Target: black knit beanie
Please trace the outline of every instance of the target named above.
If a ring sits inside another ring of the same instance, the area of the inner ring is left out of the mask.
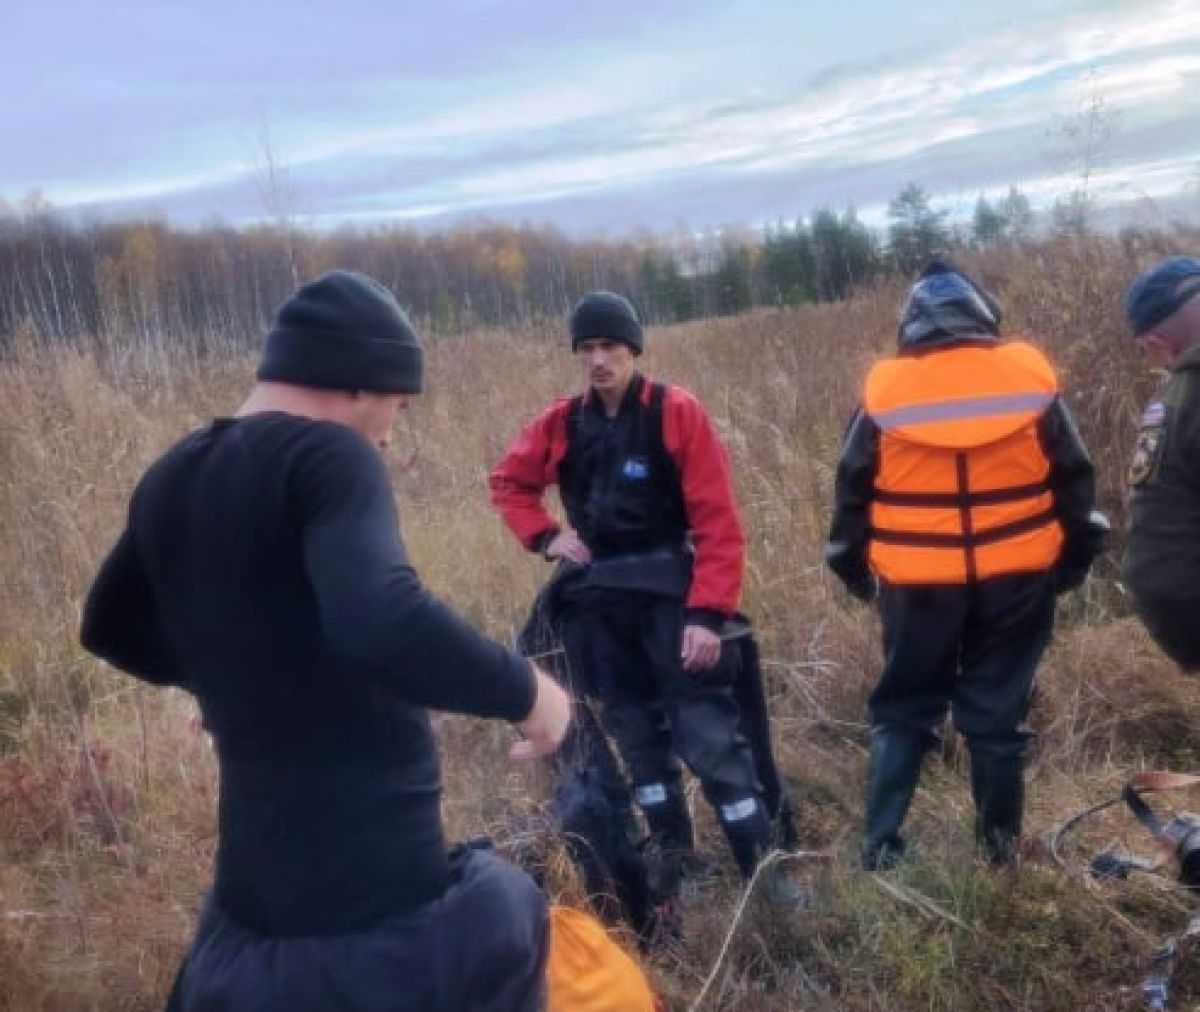
[[[336,270],[305,284],[280,306],[268,335],[256,378],[326,389],[414,394],[422,389],[423,353],[413,327],[391,292],[376,280],[359,273]]]
[[[644,345],[642,328],[635,309],[626,298],[608,291],[595,291],[585,294],[575,307],[570,318],[570,333],[573,351],[577,349],[580,342],[590,339],[606,339],[619,341],[629,346],[635,355],[641,355]]]

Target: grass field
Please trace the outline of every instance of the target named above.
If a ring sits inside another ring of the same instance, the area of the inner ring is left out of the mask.
[[[1148,852],[1133,821],[1116,811],[1092,823],[1067,850],[1076,860],[1066,872],[1046,861],[1036,838],[1081,807],[1112,794],[1132,769],[1200,767],[1200,687],[1174,672],[1130,616],[1117,581],[1124,475],[1139,407],[1153,386],[1124,335],[1118,297],[1133,270],[1148,258],[1100,240],[990,256],[974,264],[1008,310],[1007,333],[1036,335],[1061,368],[1069,399],[1099,468],[1101,501],[1119,533],[1086,587],[1061,603],[1058,633],[1041,671],[1034,720],[1041,739],[1029,772],[1030,857],[1018,873],[993,874],[975,859],[963,750],[951,737],[931,758],[909,822],[917,856],[886,881],[858,872],[854,864],[865,753],[864,701],[880,665],[876,618],[841,592],[820,561],[841,431],[867,363],[891,348],[901,287],[890,283],[836,305],[769,311],[650,332],[645,370],[693,389],[707,404],[731,453],[750,548],[743,604],[761,631],[780,758],[798,803],[805,847],[833,852],[832,863],[797,865],[815,895],[810,912],[785,919],[750,904],[704,999],[708,1009],[1111,1009],[1135,1007],[1146,958],[1164,935],[1184,926],[1190,904],[1156,879],[1100,885],[1083,876],[1089,850],[1118,838]],[[0,1010],[161,1008],[209,875],[215,828],[215,763],[187,695],[143,686],[85,656],[76,641],[80,601],[98,562],[120,528],[130,490],[152,458],[190,428],[235,409],[251,378],[252,360],[153,369],[77,351],[26,348],[0,366]],[[520,549],[487,507],[484,474],[523,418],[580,381],[562,333],[549,327],[522,333],[469,334],[440,340],[430,348],[428,391],[405,416],[390,457],[409,552],[430,587],[494,636],[509,639],[547,568]],[[507,765],[508,727],[439,717],[446,783],[444,814],[453,837],[489,831],[501,842],[535,820],[546,788],[542,772]],[[688,905],[682,949],[655,955],[648,968],[671,1007],[688,1008],[713,969],[741,895],[731,869],[725,884]],[[1185,958],[1176,979],[1179,1008],[1200,1001],[1200,972]],[[700,803],[701,846],[718,857],[724,848]]]

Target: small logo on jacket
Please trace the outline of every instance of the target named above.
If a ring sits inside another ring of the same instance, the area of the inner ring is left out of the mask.
[[[632,480],[645,480],[649,474],[649,465],[645,458],[637,457],[630,457],[625,460],[622,467],[622,473],[625,478]]]

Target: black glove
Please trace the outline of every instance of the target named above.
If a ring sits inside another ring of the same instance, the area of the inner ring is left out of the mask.
[[[1053,574],[1056,594],[1064,594],[1079,587],[1084,583],[1089,572],[1092,560],[1088,558],[1080,559],[1072,559],[1065,555],[1053,567]]]
[[[830,541],[825,548],[825,562],[844,584],[851,595],[862,602],[869,603],[874,601],[878,592],[877,580],[867,563],[863,546],[852,547],[843,541]]]
[[[874,574],[868,572],[860,577],[852,580],[846,580],[845,585],[849,593],[858,600],[867,604],[873,603],[878,595],[878,581]]]
[[[1094,510],[1089,515],[1084,527],[1070,535],[1059,559],[1053,569],[1056,594],[1062,594],[1077,588],[1083,584],[1095,559],[1103,549],[1111,528],[1104,514]]]

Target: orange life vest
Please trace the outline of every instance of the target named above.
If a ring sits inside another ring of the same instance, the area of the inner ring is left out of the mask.
[[[880,431],[879,460],[870,510],[869,561],[874,571],[889,582],[900,584],[963,583],[1011,573],[1049,569],[1058,559],[1063,540],[1049,485],[1049,464],[1038,438],[1037,423],[1059,391],[1053,368],[1041,352],[1023,341],[998,344],[972,343],[876,363],[866,379],[863,408]]]
[[[550,944],[547,965],[547,1012],[654,1012],[661,1008],[637,962],[614,941],[600,922],[585,912],[561,905],[552,905],[549,910]]]

